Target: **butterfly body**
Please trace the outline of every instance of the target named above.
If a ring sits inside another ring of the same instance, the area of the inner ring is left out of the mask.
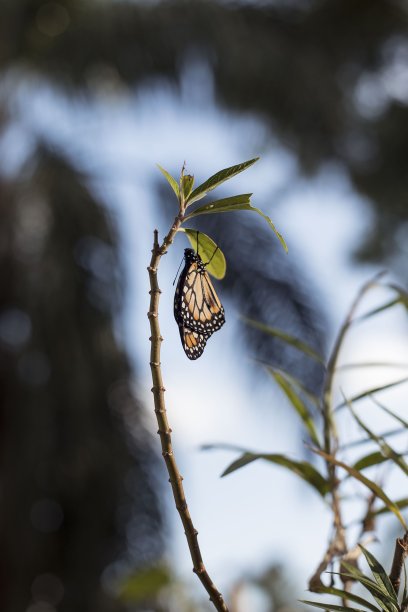
[[[204,264],[199,254],[192,249],[185,249],[184,257],[185,263],[177,284],[174,301],[174,315],[179,328],[182,345],[188,358],[194,360],[201,356],[209,337],[216,331],[220,329],[225,322],[225,316],[223,307],[216,293],[206,269],[206,264]]]

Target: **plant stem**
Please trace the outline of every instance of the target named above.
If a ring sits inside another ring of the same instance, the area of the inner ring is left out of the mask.
[[[396,539],[394,555],[391,571],[389,577],[395,591],[395,594],[398,595],[399,588],[400,586],[401,574],[404,562],[408,554],[408,532],[406,532],[403,538],[398,538]]]
[[[173,450],[171,436],[172,431],[168,422],[164,397],[164,388],[161,369],[160,356],[161,343],[163,339],[160,332],[158,313],[159,301],[161,292],[158,284],[157,273],[160,260],[173,240],[184,218],[184,206],[181,200],[179,214],[176,218],[168,234],[160,247],[158,240],[158,231],[154,230],[154,241],[151,260],[148,268],[150,283],[150,305],[148,316],[150,322],[151,334],[150,339],[151,343],[150,362],[153,384],[152,390],[154,398],[155,413],[158,425],[158,433],[160,437],[163,457],[167,468],[176,506],[183,524],[193,564],[193,570],[197,575],[209,595],[210,600],[218,612],[229,612],[221,594],[215,586],[205,568],[197,538],[198,533],[193,524],[188,507],[182,483],[183,479],[177,466]]]

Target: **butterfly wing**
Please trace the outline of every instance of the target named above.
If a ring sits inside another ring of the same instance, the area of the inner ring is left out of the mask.
[[[206,345],[207,338],[203,335],[186,327],[183,325],[179,325],[179,329],[182,345],[186,355],[190,360],[194,360],[200,357],[202,354]]]
[[[208,338],[224,324],[225,320],[225,313],[207,272],[195,261],[186,265],[179,279],[176,290],[174,305],[174,313],[176,321],[180,325],[184,325],[190,329],[204,335]]]

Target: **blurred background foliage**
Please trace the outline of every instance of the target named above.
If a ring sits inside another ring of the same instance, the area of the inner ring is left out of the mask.
[[[134,371],[115,332],[120,323],[123,281],[119,251],[120,240],[113,220],[82,168],[40,141],[34,142],[17,172],[8,172],[7,139],[18,119],[13,97],[22,83],[49,83],[74,107],[77,100],[92,102],[92,92],[106,87],[132,91],[156,80],[179,92],[185,65],[197,58],[207,65],[214,79],[216,103],[227,112],[256,115],[263,123],[265,143],[279,141],[297,157],[300,174],[311,175],[330,164],[340,165],[371,210],[371,228],[354,254],[357,261],[382,263],[407,282],[408,102],[408,15],[406,3],[398,0],[281,0],[246,3],[209,0],[153,2],[106,0],[2,0],[0,4],[0,216],[0,492],[0,608],[6,612],[85,611],[117,611],[128,605],[104,588],[101,578],[107,568],[125,563],[135,568],[160,560],[165,549],[164,509],[157,498],[161,483]],[[216,236],[229,256],[225,290],[243,314],[289,330],[322,351],[326,345],[325,314],[303,269],[290,269],[277,248],[265,267],[263,257],[273,237],[259,229],[243,233],[239,215],[230,217],[228,228],[217,217],[206,219],[201,229]],[[247,328],[247,345],[265,360],[302,371],[310,387],[319,388],[322,370],[308,370],[299,356],[276,350],[275,341]],[[165,219],[168,195],[157,186],[157,214]],[[24,112],[30,116],[30,98],[25,99]],[[270,610],[284,609],[275,602],[271,598]],[[273,313],[268,303],[274,291]]]

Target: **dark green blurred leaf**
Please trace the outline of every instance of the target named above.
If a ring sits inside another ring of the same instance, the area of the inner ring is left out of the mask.
[[[302,421],[307,430],[312,441],[320,448],[321,444],[319,438],[313,419],[306,405],[302,400],[299,394],[295,390],[290,382],[283,372],[280,372],[271,368],[268,368],[274,379],[284,392],[289,401]]]
[[[142,602],[156,596],[164,586],[168,585],[171,581],[171,575],[168,567],[164,565],[143,569],[128,576],[120,583],[118,593],[121,600],[131,603]]]
[[[364,610],[359,608],[347,607],[339,605],[328,603],[322,603],[305,600],[300,600],[300,602],[315,607],[326,610],[342,612],[367,612]]]
[[[249,325],[267,334],[278,338],[287,344],[300,351],[322,364],[324,364],[323,358],[308,345],[296,338],[278,329],[269,326],[263,323],[242,316],[243,321]]]
[[[179,195],[179,186],[176,180],[163,168],[158,164],[157,165],[157,166],[169,183],[177,197],[178,199]]]
[[[249,464],[258,459],[262,459],[288,469],[307,482],[318,491],[321,496],[325,496],[328,491],[328,483],[320,473],[309,462],[300,462],[292,460],[281,454],[269,454],[245,452],[243,455],[229,465],[224,471],[221,476],[225,476]]]
[[[401,509],[408,507],[408,497],[400,499],[394,502],[397,507]],[[388,506],[384,506],[376,510],[370,514],[375,516],[391,512]]]
[[[259,157],[255,158],[237,165],[231,166],[216,173],[195,189],[191,194],[188,200],[188,206],[204,197],[210,191],[214,189],[224,182],[235,176],[248,168],[258,161]]]
[[[375,393],[383,391],[397,386],[405,383],[408,381],[408,377],[403,377],[405,378],[370,389],[351,397],[348,401],[354,403],[371,395]],[[344,401],[337,406],[336,410],[337,410],[346,406],[348,402]]]
[[[398,298],[390,301],[385,304],[357,317],[353,320],[353,324],[361,322],[395,306],[401,303],[401,299]]]
[[[326,587],[324,586],[316,590],[316,593],[333,595],[343,599],[349,600],[364,606],[373,612],[378,612],[378,608],[368,601],[363,598],[358,596],[351,592],[336,588],[332,587]],[[348,610],[351,608],[347,608]]]
[[[209,262],[206,267],[209,274],[220,280],[220,279],[224,278],[226,271],[226,262],[224,254],[218,246],[209,236],[202,232],[194,229],[184,228],[180,228],[179,231],[185,233],[191,244],[193,249],[197,252],[197,241],[198,243],[198,252],[201,258],[204,263]]]
[[[388,457],[384,457],[383,453],[376,451],[365,456],[359,459],[353,466],[353,468],[359,471],[365,468],[380,464],[388,460]]]
[[[317,454],[321,456],[331,463],[343,468],[350,475],[363,484],[385,503],[385,504],[398,519],[406,531],[407,528],[405,521],[396,505],[384,492],[377,484],[370,480],[354,468],[338,460],[332,456],[318,449],[311,449]]]

